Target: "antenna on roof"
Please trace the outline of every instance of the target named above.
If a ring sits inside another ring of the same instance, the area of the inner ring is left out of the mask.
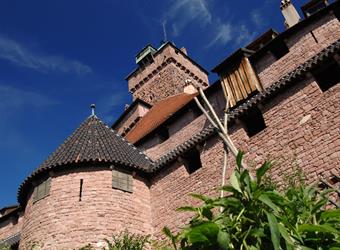
[[[164,43],[167,42],[167,38],[166,27],[166,20],[164,20],[162,24],[163,28],[164,42]]]
[[[95,104],[91,104],[90,106],[92,114],[92,116],[95,116],[95,108],[96,108]]]

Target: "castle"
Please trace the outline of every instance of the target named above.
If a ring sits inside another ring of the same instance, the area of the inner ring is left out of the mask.
[[[292,161],[296,162],[304,171],[309,182],[315,182],[322,178],[339,182],[340,145],[340,39],[340,6],[338,1],[329,4],[326,0],[312,0],[302,7],[305,17],[301,18],[290,0],[282,0],[281,11],[285,18],[286,29],[282,34],[270,29],[245,47],[239,49],[214,68],[213,72],[218,74],[220,80],[210,85],[208,81],[208,72],[189,57],[185,48],[178,49],[172,42],[165,43],[158,49],[148,44],[136,57],[137,68],[126,77],[133,101],[111,127],[106,126],[94,113],[83,122],[21,185],[18,192],[18,204],[0,209],[0,244],[7,244],[15,249],[74,249],[90,243],[97,248],[103,247],[103,238],[110,238],[112,234],[127,229],[132,233],[149,234],[156,238],[162,237],[161,230],[166,224],[173,231],[188,220],[188,214],[175,212],[176,208],[194,202],[187,194],[196,193],[208,195],[217,195],[217,187],[221,186],[223,158],[223,145],[215,130],[193,101],[197,93],[188,94],[183,91],[189,80],[204,87],[205,93],[219,115],[223,117],[225,105],[224,88],[229,98],[229,132],[237,147],[246,152],[246,161],[256,166],[268,158],[279,160],[271,172],[273,178],[279,183],[291,169]],[[234,164],[231,156],[227,176],[231,173]]]

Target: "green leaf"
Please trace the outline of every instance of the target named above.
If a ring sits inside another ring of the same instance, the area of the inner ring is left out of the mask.
[[[211,208],[205,207],[203,207],[202,210],[202,215],[209,220],[212,220],[213,215],[210,209]]]
[[[201,200],[207,203],[210,203],[212,200],[210,197],[198,194],[193,193],[188,195],[192,196],[194,198]]]
[[[229,248],[229,243],[230,239],[229,235],[226,231],[220,230],[219,231],[217,237],[217,242],[221,250],[228,250]]]
[[[176,209],[176,211],[187,212],[197,212],[198,209],[194,207],[188,206],[182,206],[184,207],[180,207]]]
[[[271,213],[266,212],[267,217],[270,229],[271,234],[271,238],[273,246],[275,250],[280,250],[280,234],[277,221],[275,216]]]
[[[242,193],[242,191],[240,187],[239,181],[236,175],[236,173],[234,170],[232,174],[231,173],[230,182],[231,186],[240,193]]]
[[[259,183],[261,183],[261,180],[264,175],[268,170],[269,169],[271,168],[272,164],[271,162],[266,161],[260,168],[256,170],[256,175],[258,184]]]
[[[176,242],[176,236],[173,235],[168,227],[164,227],[162,231],[163,231],[163,232],[171,241],[175,250],[177,249]]]
[[[214,201],[213,205],[216,206],[221,206],[226,208],[227,207],[240,207],[240,209],[242,209],[242,205],[240,200],[236,198],[232,197],[224,197],[219,199],[215,201]]]
[[[334,218],[339,219],[340,217],[340,209],[335,209],[337,210],[333,209],[335,210],[331,210],[323,211],[321,214],[320,219],[322,220],[326,220],[332,218]]]
[[[217,239],[217,235],[219,231],[219,227],[214,223],[210,222],[206,222],[191,228],[191,230],[187,232],[187,237],[190,243],[194,244],[199,243],[206,245],[216,244]]]
[[[276,213],[280,212],[279,211],[279,207],[275,205],[269,197],[265,194],[261,194],[258,199],[268,206]]]
[[[244,154],[244,152],[240,151],[239,150],[236,158],[236,163],[239,169],[241,169],[242,165],[242,161]]]
[[[294,246],[294,244],[295,240],[290,236],[286,228],[280,223],[278,223],[278,228],[281,235],[285,240],[286,241],[286,245],[288,244],[292,246]]]
[[[298,226],[298,231],[301,232],[321,232],[330,233],[339,234],[338,230],[332,227],[331,225],[327,224],[319,225],[307,224],[303,224]]]

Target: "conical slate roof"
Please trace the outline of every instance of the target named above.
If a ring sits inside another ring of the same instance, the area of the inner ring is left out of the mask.
[[[94,114],[88,118],[57,148],[55,152],[50,155],[31,175],[26,178],[19,188],[18,195],[18,200],[20,204],[25,203],[25,197],[33,180],[34,179],[47,171],[61,167],[64,169],[75,167],[79,164],[89,162],[98,162],[111,164],[131,168],[139,169],[148,173],[152,166],[152,163],[147,156],[106,125],[98,118]]]
[[[54,166],[63,165],[73,163],[93,161],[115,163],[144,170],[148,170],[151,163],[149,159],[141,152],[137,148],[130,144],[113,130],[107,126],[98,118],[94,114],[84,121],[72,135],[68,137],[64,143],[59,146],[55,152],[51,154],[48,158],[38,169],[50,168]]]

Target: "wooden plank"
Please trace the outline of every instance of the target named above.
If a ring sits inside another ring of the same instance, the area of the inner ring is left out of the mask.
[[[249,78],[253,85],[255,85],[256,89],[259,91],[263,91],[263,87],[258,77],[250,63],[249,59],[247,58],[245,58],[246,63],[244,64],[246,69],[246,72],[249,73]]]
[[[240,66],[239,64],[237,68],[236,66],[234,69],[234,74],[237,80],[237,83],[241,91],[242,95],[242,99],[243,99],[247,98],[248,94],[244,84],[241,77],[239,73],[239,66]]]
[[[242,96],[242,94],[237,82],[237,80],[234,73],[232,72],[229,74],[231,82],[231,86],[233,89],[235,93],[235,98],[236,102],[237,102],[243,99]]]
[[[235,97],[235,96],[232,90],[231,91],[230,82],[228,78],[228,75],[226,74],[222,80],[222,82],[225,87],[226,88],[229,99],[229,103],[230,107],[234,106],[236,104]]]
[[[248,78],[246,70],[244,66],[245,61],[244,58],[243,58],[239,67],[240,74],[242,78],[246,88],[248,94],[252,93],[255,89],[254,90],[253,86]]]

